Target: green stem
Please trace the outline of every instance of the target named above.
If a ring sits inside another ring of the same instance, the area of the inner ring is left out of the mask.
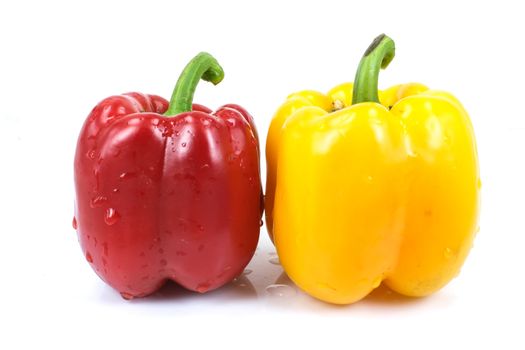
[[[215,85],[221,82],[224,77],[224,71],[215,58],[206,52],[201,52],[188,63],[182,72],[177,82],[171,97],[168,109],[163,115],[172,116],[192,110],[192,103],[196,87],[200,79],[211,82]]]
[[[375,38],[364,54],[359,64],[354,82],[352,104],[356,104],[364,102],[375,102],[379,103],[378,92],[378,78],[380,69],[385,69],[395,56],[395,45],[393,40],[384,34],[382,34]]]

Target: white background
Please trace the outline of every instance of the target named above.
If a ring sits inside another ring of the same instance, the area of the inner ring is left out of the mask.
[[[290,349],[314,347],[325,349],[356,348],[456,348],[486,345],[490,348],[525,349],[524,330],[525,205],[525,115],[523,107],[525,27],[519,1],[412,1],[310,1],[270,3],[262,1],[107,2],[3,1],[0,5],[0,349],[65,347],[78,349],[129,348],[233,348]],[[381,290],[353,306],[335,307],[315,300],[296,290],[283,297],[270,296],[264,289],[272,283],[291,283],[281,276],[282,268],[268,262],[274,250],[263,227],[259,247],[245,281],[205,295],[186,292],[172,286],[149,298],[126,302],[95,275],[82,255],[71,223],[73,214],[73,158],[77,136],[85,117],[96,103],[110,95],[134,90],[169,97],[180,70],[195,53],[205,50],[215,55],[226,71],[225,81],[216,87],[202,82],[194,99],[213,108],[228,102],[243,104],[254,116],[264,144],[271,115],[289,93],[306,88],[326,91],[338,83],[352,80],[359,58],[373,38],[384,31],[397,42],[396,58],[380,76],[381,88],[403,82],[417,81],[455,93],[470,113],[477,135],[483,185],[481,229],[461,275],[436,295],[423,299],[406,299]]]

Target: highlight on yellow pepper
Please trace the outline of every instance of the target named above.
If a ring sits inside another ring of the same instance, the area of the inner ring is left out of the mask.
[[[395,50],[394,42],[383,34],[376,38],[366,51],[358,68],[354,84],[345,83],[335,87],[326,94],[309,90],[292,94],[276,112],[268,133],[266,149],[268,171],[265,204],[267,225],[285,272],[302,290],[316,298],[335,304],[350,304],[363,298],[382,283],[398,293],[409,296],[426,296],[439,290],[458,274],[469,252],[478,229],[479,200],[481,187],[475,138],[469,116],[458,100],[447,92],[431,90],[422,84],[414,83],[398,85],[381,92],[377,87],[380,68],[386,68],[393,58]]]

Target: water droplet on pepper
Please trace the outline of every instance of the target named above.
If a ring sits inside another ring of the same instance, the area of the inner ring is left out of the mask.
[[[125,172],[121,173],[119,177],[121,178],[119,179],[127,179],[131,178],[135,176],[135,173],[131,172]]]
[[[290,286],[282,284],[273,284],[268,286],[267,286],[265,290],[272,297],[292,297],[296,295],[296,290]]]
[[[127,300],[131,300],[135,297],[131,294],[126,292],[121,292],[120,294],[123,299]]]
[[[96,154],[95,150],[93,149],[91,150],[87,153],[87,157],[90,159],[94,159]]]
[[[91,199],[90,204],[91,208],[96,208],[102,206],[108,199],[107,197],[103,196],[98,196]]]
[[[208,291],[211,285],[209,284],[211,283],[201,283],[196,287],[196,291],[200,293],[204,293]]]
[[[117,211],[113,208],[108,208],[105,215],[104,220],[107,225],[114,225],[120,218],[120,216]]]
[[[447,260],[452,258],[454,255],[454,253],[452,249],[448,247],[446,248],[445,249],[443,254],[444,256]]]
[[[278,257],[276,256],[272,257],[268,260],[271,264],[277,265],[280,265],[280,261]]]
[[[372,281],[372,288],[378,288],[382,281],[382,275],[381,275],[377,277]]]

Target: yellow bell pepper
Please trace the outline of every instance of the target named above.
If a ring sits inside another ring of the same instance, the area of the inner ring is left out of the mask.
[[[267,225],[285,272],[302,290],[319,299],[336,304],[348,304],[359,300],[383,283],[396,292],[409,296],[426,296],[440,289],[457,275],[471,247],[478,228],[480,181],[475,138],[469,116],[458,100],[449,93],[431,90],[418,83],[398,85],[379,93],[377,89],[379,69],[387,67],[394,55],[394,42],[382,34],[368,48],[360,63],[354,85],[347,83],[337,86],[326,94],[313,91],[303,91],[290,95],[274,116],[269,131],[266,148],[268,173],[265,204]]]

